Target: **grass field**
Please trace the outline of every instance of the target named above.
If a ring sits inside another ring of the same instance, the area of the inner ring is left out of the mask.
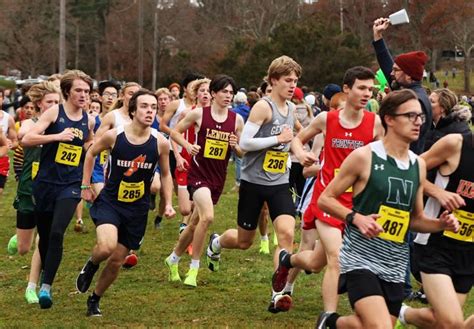
[[[316,316],[322,309],[322,301],[320,292],[321,274],[301,275],[295,287],[294,308],[288,313],[272,314],[266,311],[271,294],[272,256],[258,254],[258,241],[249,251],[223,251],[221,272],[212,273],[203,264],[198,277],[198,287],[194,289],[188,288],[181,284],[173,284],[167,281],[167,272],[163,262],[174,246],[177,237],[179,219],[164,220],[161,230],[155,230],[152,224],[154,215],[150,212],[149,225],[143,246],[139,253],[139,265],[129,270],[122,270],[118,279],[107,292],[101,301],[102,318],[87,318],[85,306],[87,295],[75,293],[75,278],[89,255],[95,239],[92,221],[87,218],[85,222],[89,233],[75,233],[71,224],[65,237],[64,257],[53,286],[53,307],[48,310],[41,310],[38,305],[27,305],[24,297],[31,254],[24,257],[7,255],[6,246],[10,237],[15,232],[15,213],[11,205],[17,185],[11,175],[7,184],[4,196],[0,201],[0,246],[3,246],[0,252],[0,328],[79,328],[102,327],[175,327],[290,328],[313,328]],[[237,194],[230,192],[233,182],[233,165],[231,165],[225,190],[216,209],[216,218],[210,230],[220,232],[227,228],[235,227]],[[351,310],[344,294],[340,302],[340,314],[347,314]],[[180,264],[180,272],[183,277],[189,265],[189,256],[184,256]],[[471,296],[465,309],[465,315],[474,313],[474,301]]]

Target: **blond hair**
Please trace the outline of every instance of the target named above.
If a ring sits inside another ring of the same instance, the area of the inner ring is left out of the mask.
[[[60,95],[61,98],[61,91],[53,82],[49,81],[43,81],[43,82],[36,84],[32,86],[31,87],[27,93],[27,95],[30,99],[33,104],[34,104],[35,108],[35,109],[38,113],[40,110],[37,104],[48,94],[56,93]]]
[[[161,87],[163,88],[160,88],[155,91],[155,95],[158,97],[162,94],[167,94],[165,95],[169,96],[170,100],[172,99],[172,95],[169,89],[165,87]]]
[[[195,80],[191,82],[189,99],[193,101],[193,102],[197,102],[197,94],[199,89],[202,84],[210,84],[211,80],[207,78],[205,78],[201,79]]]
[[[301,76],[302,70],[301,66],[297,62],[291,58],[287,56],[283,55],[273,60],[268,68],[267,75],[265,79],[269,85],[272,85],[271,79],[278,79],[283,76],[288,75],[294,72],[298,78]]]

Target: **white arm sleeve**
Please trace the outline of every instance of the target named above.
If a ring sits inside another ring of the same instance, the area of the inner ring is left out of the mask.
[[[240,140],[239,144],[242,150],[246,152],[251,151],[256,151],[264,149],[278,144],[278,140],[277,136],[275,136],[256,138],[254,137],[257,133],[261,126],[249,121],[247,121],[243,129]]]

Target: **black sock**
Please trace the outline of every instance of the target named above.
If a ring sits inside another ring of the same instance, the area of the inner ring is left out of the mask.
[[[334,312],[328,318],[326,322],[326,325],[331,329],[335,329],[337,328],[336,323],[338,319],[341,316],[338,313]]]
[[[94,290],[91,296],[90,296],[92,301],[99,302],[101,297],[102,296],[98,296],[95,292]]]
[[[283,257],[282,257],[281,261],[282,265],[283,265],[288,268],[293,268],[293,267],[291,263],[291,258],[292,254],[290,253],[287,254]]]

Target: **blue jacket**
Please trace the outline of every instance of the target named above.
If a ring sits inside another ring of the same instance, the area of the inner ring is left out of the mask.
[[[238,104],[231,110],[237,114],[241,115],[245,123],[247,120],[249,115],[250,109],[246,104]]]
[[[421,127],[420,135],[418,140],[410,144],[410,149],[417,154],[421,154],[423,152],[427,134],[432,125],[432,111],[430,102],[427,94],[420,81],[417,81],[406,87],[416,93],[422,108],[423,113],[425,113],[426,119],[425,123]],[[394,62],[392,56],[383,39],[372,42],[374,48],[376,53],[378,63],[390,86],[392,81],[391,73]]]

